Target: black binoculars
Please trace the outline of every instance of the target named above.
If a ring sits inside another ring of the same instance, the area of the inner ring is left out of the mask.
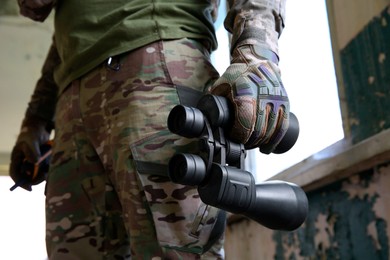
[[[181,105],[175,106],[171,111],[168,118],[168,127],[171,132],[187,138],[199,138],[199,154],[176,153],[169,161],[169,177],[175,183],[197,187],[200,198],[204,203],[224,210],[229,212],[243,215],[270,229],[291,231],[296,229],[305,221],[308,210],[308,202],[305,192],[297,185],[282,181],[268,181],[256,184],[253,175],[244,169],[244,163],[246,152],[244,145],[233,142],[226,137],[225,130],[229,128],[231,118],[228,100],[223,97],[211,95],[204,95],[195,107],[189,107]],[[273,153],[282,153],[288,151],[296,142],[299,132],[299,123],[294,114],[290,113],[289,127],[283,139]]]

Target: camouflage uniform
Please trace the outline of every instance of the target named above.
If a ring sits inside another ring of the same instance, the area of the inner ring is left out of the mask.
[[[196,148],[193,141],[171,134],[166,127],[166,119],[171,108],[178,103],[194,103],[205,87],[209,86],[219,76],[210,64],[208,51],[200,44],[191,40],[183,39],[170,41],[159,41],[114,58],[120,67],[117,71],[110,68],[104,63],[80,79],[73,82],[60,97],[57,106],[54,153],[47,185],[47,238],[49,254],[52,258],[67,259],[85,252],[85,258],[98,259],[103,255],[108,259],[133,255],[134,259],[151,259],[157,256],[173,259],[182,257],[186,259],[195,258],[202,252],[209,239],[218,211],[201,203],[196,188],[173,184],[167,177],[165,164],[176,151],[190,151]],[[217,243],[204,257],[211,256],[222,258],[221,243]],[[182,249],[194,254],[182,253]]]
[[[219,76],[209,62],[209,52],[214,48],[205,41],[183,38],[174,40],[162,39],[113,57],[109,66],[104,61],[82,76],[73,80],[69,86],[59,88],[59,98],[55,109],[44,104],[58,93],[58,89],[51,84],[38,84],[30,102],[27,116],[36,116],[49,121],[55,118],[55,139],[46,195],[47,248],[50,259],[223,259],[223,229],[219,228],[224,220],[224,212],[203,204],[195,187],[174,184],[167,178],[166,167],[169,158],[176,152],[197,152],[196,142],[172,134],[167,130],[166,122],[169,111],[177,104],[194,106],[201,94],[212,86]],[[261,56],[277,61],[277,39],[283,27],[284,7],[285,0],[269,0],[257,1],[229,0],[230,11],[225,20],[225,27],[233,34],[231,50],[244,44],[254,44],[265,49]],[[58,65],[58,55],[51,50],[45,64],[54,67]],[[52,75],[46,65],[44,76],[52,81]],[[208,1],[215,11],[219,1]]]

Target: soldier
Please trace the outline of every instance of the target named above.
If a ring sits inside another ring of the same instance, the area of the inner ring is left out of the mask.
[[[175,152],[197,150],[194,141],[171,134],[165,124],[170,110],[177,104],[194,106],[202,94],[211,93],[227,97],[233,105],[235,117],[230,136],[248,148],[259,147],[263,153],[271,153],[283,136],[288,126],[289,102],[280,78],[277,42],[284,26],[284,0],[231,0],[224,25],[231,34],[231,64],[221,78],[210,63],[209,54],[218,47],[213,25],[216,17],[219,1],[164,1],[18,0],[21,14],[41,23],[55,8],[55,31],[52,44],[25,115],[20,132],[11,155],[10,175],[16,183],[21,179],[20,168],[24,158],[35,163],[40,155],[39,146],[47,141],[54,124],[55,136],[51,164],[46,186],[46,242],[49,259],[224,259],[223,240],[225,216],[223,211],[203,205],[195,187],[173,184],[167,176],[167,162]],[[21,186],[27,189],[43,180],[38,179]]]

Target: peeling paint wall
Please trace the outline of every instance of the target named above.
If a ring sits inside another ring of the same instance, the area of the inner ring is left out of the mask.
[[[389,201],[390,173],[390,163],[355,175],[343,181],[332,184],[321,189],[307,194],[310,202],[310,211],[307,221],[298,231],[289,233],[283,232],[275,232],[273,238],[275,245],[279,249],[273,259],[389,259],[390,211]]]
[[[390,108],[390,7],[388,7],[370,21],[355,38],[350,41],[340,52],[340,59],[346,96],[345,94],[350,132],[354,144],[370,136],[390,127],[390,114],[386,108]]]
[[[246,220],[230,225],[227,232],[226,249],[227,259],[275,259],[279,260],[290,259],[358,259],[366,260],[380,259],[389,260],[390,232],[390,163],[379,165],[372,169],[354,175],[342,181],[337,182],[306,194],[309,200],[309,215],[302,227],[293,232],[283,232],[269,230],[252,221]]]

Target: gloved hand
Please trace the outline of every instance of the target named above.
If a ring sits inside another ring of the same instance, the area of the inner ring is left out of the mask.
[[[26,160],[31,163],[37,163],[40,157],[41,157],[40,146],[41,145],[48,142],[50,134],[47,130],[47,122],[37,117],[34,117],[23,120],[22,127],[17,139],[16,143],[12,151],[11,156],[10,170],[9,174],[16,184],[23,179],[28,180],[20,186],[29,191],[31,191],[31,186],[38,184],[45,180],[45,176],[38,175],[36,178],[31,180],[30,176],[26,176],[22,169],[23,162]]]
[[[259,147],[261,152],[268,154],[271,153],[282,139],[288,127],[289,117],[289,99],[281,81],[280,70],[277,65],[278,59],[276,55],[271,51],[264,49],[256,45],[245,44],[233,49],[231,64],[224,73],[214,84],[210,90],[211,94],[227,97],[230,101],[234,108],[234,120],[230,135],[230,139],[243,144],[248,149]]]
[[[20,9],[20,13],[24,16],[36,21],[42,22],[47,18],[55,4],[55,0],[18,0],[19,7]]]

